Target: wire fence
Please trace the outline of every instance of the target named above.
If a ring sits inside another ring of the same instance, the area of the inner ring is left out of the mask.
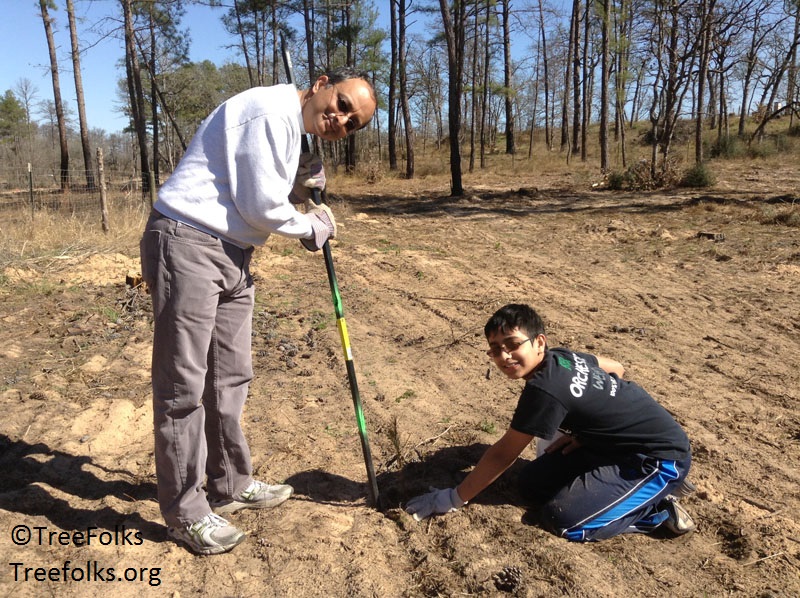
[[[62,190],[59,171],[43,171],[32,168],[0,168],[0,221],[10,221],[33,216],[38,212],[45,211],[61,213],[65,215],[87,215],[94,211],[101,215],[104,209],[142,204],[150,205],[150,195],[144,192],[141,180],[114,173],[112,178],[100,177],[94,171],[88,179],[84,170],[70,170],[69,175],[69,183],[66,190]]]

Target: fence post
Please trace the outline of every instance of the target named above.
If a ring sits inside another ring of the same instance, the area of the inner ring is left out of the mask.
[[[155,176],[152,168],[149,172],[149,193],[150,207],[152,208],[156,199],[157,195],[155,185]]]
[[[97,165],[99,181],[102,229],[105,234],[109,232],[107,203],[106,192],[106,187],[104,173],[104,165],[102,148],[98,147],[96,152],[97,156]]]
[[[29,188],[29,194],[31,206],[31,216],[33,221],[34,215],[34,197],[33,190],[32,171],[32,167],[30,161],[27,165]]]

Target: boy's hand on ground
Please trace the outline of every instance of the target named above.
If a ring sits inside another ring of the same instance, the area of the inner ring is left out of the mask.
[[[455,488],[441,489],[437,489],[433,488],[431,492],[415,497],[408,501],[406,508],[406,512],[413,515],[414,520],[420,521],[434,514],[440,514],[455,511],[462,507],[466,502],[458,494]]]

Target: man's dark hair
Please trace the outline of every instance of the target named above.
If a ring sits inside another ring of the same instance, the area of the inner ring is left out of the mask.
[[[329,70],[324,73],[329,79],[329,84],[334,84],[342,82],[349,79],[359,78],[364,80],[371,85],[368,73],[359,70],[354,67],[346,66],[342,66]]]
[[[545,330],[543,320],[535,310],[528,305],[520,304],[507,304],[495,312],[487,322],[484,328],[484,333],[487,338],[493,333],[497,331],[508,332],[516,328],[525,333],[531,338],[533,338],[540,334],[545,334]]]
[[[359,70],[354,67],[347,66],[343,66],[328,70],[324,73],[328,78],[328,83],[326,87],[332,85],[351,79],[362,79],[367,85],[372,99],[377,107],[378,102],[376,93],[371,81],[367,72]]]

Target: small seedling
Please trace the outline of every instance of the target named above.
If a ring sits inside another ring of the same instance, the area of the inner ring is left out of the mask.
[[[397,416],[395,416],[392,421],[391,425],[387,431],[387,435],[391,443],[394,453],[393,457],[389,459],[390,462],[394,462],[401,468],[405,465],[404,456],[404,447],[400,437],[400,435]]]
[[[484,432],[490,434],[494,434],[496,431],[496,427],[495,423],[487,420],[482,420],[479,425],[479,429]]]
[[[412,390],[406,390],[403,394],[396,398],[394,402],[399,403],[403,400],[412,398],[415,396],[415,392]]]

